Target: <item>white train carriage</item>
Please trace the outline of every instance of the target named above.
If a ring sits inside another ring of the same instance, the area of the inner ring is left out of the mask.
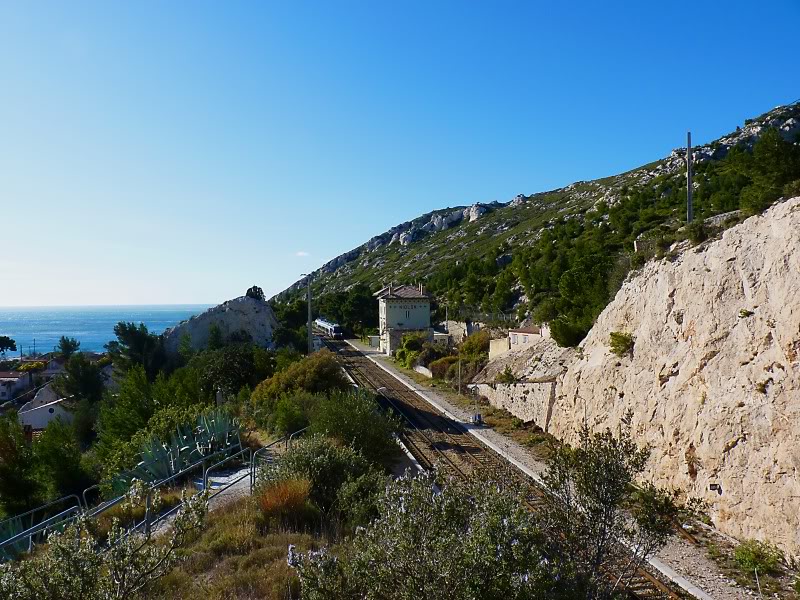
[[[343,331],[340,325],[321,318],[319,318],[314,321],[314,325],[317,330],[334,339],[343,339]]]

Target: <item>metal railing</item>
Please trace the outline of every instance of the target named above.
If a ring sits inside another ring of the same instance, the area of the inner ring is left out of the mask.
[[[264,464],[271,464],[274,460],[274,455],[275,447],[282,443],[285,451],[290,450],[294,441],[301,435],[309,429],[306,427],[285,436],[253,452],[251,459],[250,471],[251,475],[251,481],[250,490],[252,494],[257,476],[257,471],[260,466]]]
[[[52,501],[21,514],[6,519],[0,523],[0,527],[7,524],[10,528],[15,521],[23,525],[24,518],[31,515],[31,523],[22,531],[0,541],[0,550],[11,545],[18,544],[21,540],[28,539],[27,551],[31,551],[37,537],[45,536],[48,530],[60,525],[64,525],[82,513],[86,514],[88,518],[94,519],[120,503],[126,498],[126,493],[102,502],[98,506],[90,507],[89,492],[101,489],[102,484],[96,484],[85,489],[82,493],[83,503],[78,495],[72,494]],[[201,458],[168,477],[148,483],[145,516],[141,522],[133,525],[128,531],[134,531],[144,526],[147,532],[153,524],[159,522],[180,508],[180,503],[153,521],[150,508],[152,493],[158,488],[201,467],[204,474],[209,460],[228,453],[239,447],[238,454],[242,452],[241,441],[238,435],[235,442],[224,448]],[[67,500],[74,500],[75,504],[60,512],[39,522],[34,522],[34,515]],[[140,463],[137,468],[158,463],[160,461],[150,461],[146,463]],[[133,475],[133,470],[124,473]],[[4,560],[0,554],[0,561]]]
[[[152,515],[152,496],[157,489],[188,475],[201,468],[202,476],[201,484],[203,491],[209,491],[209,482],[213,473],[236,460],[241,461],[250,468],[243,468],[240,473],[210,494],[209,499],[220,494],[245,478],[250,477],[250,488],[251,494],[254,488],[258,470],[262,465],[274,463],[276,449],[282,444],[284,451],[291,449],[293,444],[308,428],[306,427],[283,437],[255,451],[242,447],[241,440],[238,436],[235,442],[224,448],[203,457],[175,473],[161,479],[148,483],[145,499],[145,514],[141,521],[132,525],[127,530],[126,535],[142,529],[148,535],[153,527],[165,520],[180,509],[183,503],[179,503],[175,506],[157,515]],[[85,489],[80,497],[75,494],[63,497],[0,522],[0,527],[14,523],[22,524],[25,517],[31,516],[31,526],[0,542],[0,549],[28,539],[27,550],[31,551],[37,537],[58,526],[63,526],[82,514],[93,520],[126,499],[127,494],[122,494],[105,501],[94,507],[89,507],[89,492],[101,489],[101,484],[96,484]],[[37,523],[33,523],[35,513],[43,511],[66,501],[75,502],[73,505]],[[220,457],[224,457],[207,467],[209,460]],[[160,461],[152,461],[136,466],[138,468]]]
[[[32,549],[34,541],[34,536],[46,534],[47,530],[71,520],[73,514],[79,514],[83,509],[80,499],[77,495],[72,494],[55,500],[26,512],[7,519],[0,522],[0,526],[13,523],[12,522],[18,520],[21,524],[24,517],[31,516],[31,525],[27,528],[9,537],[4,540],[0,541],[0,551],[4,548],[18,543],[23,540],[28,539],[28,552]],[[38,522],[33,522],[35,513],[57,505],[74,498],[76,504]]]

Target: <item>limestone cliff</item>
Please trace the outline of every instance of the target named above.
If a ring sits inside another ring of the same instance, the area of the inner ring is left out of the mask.
[[[663,260],[650,263],[624,285],[599,318],[558,383],[548,429],[559,438],[573,441],[575,429],[585,420],[591,428],[616,427],[626,411],[633,411],[632,425],[639,443],[652,445],[651,472],[657,482],[709,503],[709,514],[719,529],[735,537],[771,540],[793,555],[800,555],[800,253],[800,197],[777,204],[761,216],[755,216],[725,232],[720,239],[682,252],[674,262]],[[631,354],[619,358],[609,351],[609,335],[616,330],[635,336]],[[717,484],[722,492],[709,490],[711,484]]]
[[[273,332],[278,325],[272,309],[266,301],[246,296],[242,296],[225,302],[185,321],[176,326],[165,331],[163,335],[167,352],[172,354],[177,353],[182,336],[188,335],[193,349],[198,350],[207,345],[211,325],[216,324],[226,340],[233,338],[250,338],[252,342],[265,347],[272,347]]]

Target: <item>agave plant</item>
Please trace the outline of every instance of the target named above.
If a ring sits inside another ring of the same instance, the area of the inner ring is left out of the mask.
[[[7,540],[22,532],[25,528],[20,517],[14,517],[5,520],[0,525],[0,541]],[[15,559],[20,554],[26,550],[27,546],[26,541],[22,540],[12,544],[0,548],[0,562],[3,562]]]

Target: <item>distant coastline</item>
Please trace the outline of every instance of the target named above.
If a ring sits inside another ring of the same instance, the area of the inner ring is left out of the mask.
[[[178,304],[174,305],[155,304],[151,305],[115,305],[16,307],[0,307],[0,335],[6,335],[17,341],[17,352],[9,353],[8,357],[19,357],[21,351],[26,355],[33,353],[34,349],[38,353],[52,351],[61,335],[77,338],[81,343],[81,350],[87,351],[102,352],[106,343],[114,339],[113,327],[120,321],[144,323],[151,332],[159,333],[213,306],[209,304]]]

